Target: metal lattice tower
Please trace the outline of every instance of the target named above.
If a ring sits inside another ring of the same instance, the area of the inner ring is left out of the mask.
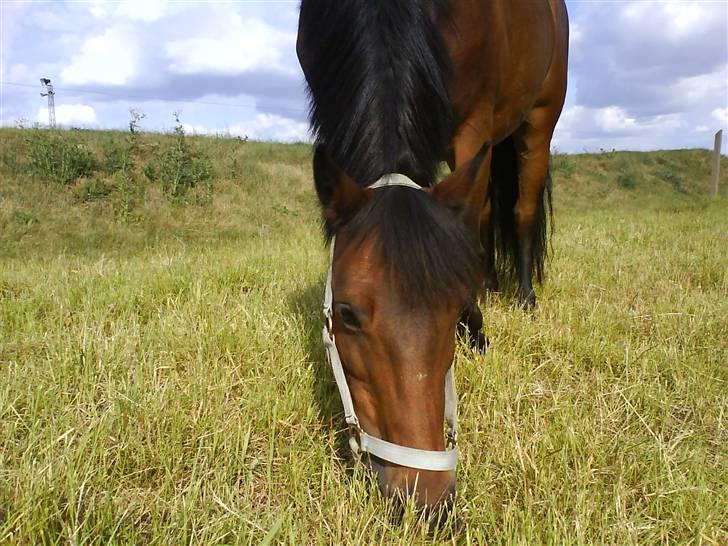
[[[54,100],[55,92],[52,84],[50,79],[46,78],[41,78],[40,83],[46,87],[46,92],[39,95],[48,97],[48,105],[49,127],[54,129],[56,125],[55,107]]]

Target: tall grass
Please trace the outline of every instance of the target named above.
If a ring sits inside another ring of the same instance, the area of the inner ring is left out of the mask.
[[[0,163],[0,543],[206,543],[423,543],[429,540],[413,512],[396,523],[369,478],[344,458],[340,403],[320,345],[320,309],[326,261],[310,179],[310,149],[305,145],[283,145],[186,136],[213,164],[215,192],[209,202],[186,207],[167,199],[159,183],[139,175],[140,197],[125,219],[117,213],[118,188],[92,199],[78,199],[87,176],[67,185],[52,183],[20,167],[27,158],[23,131],[2,130],[0,156],[17,159]],[[556,156],[554,163],[556,222],[553,259],[534,314],[522,312],[507,294],[481,302],[492,347],[484,357],[458,347],[457,377],[462,419],[457,511],[464,524],[460,540],[471,543],[724,544],[728,539],[728,429],[725,422],[728,405],[728,273],[726,201],[707,199],[710,158],[706,151],[687,151]],[[126,133],[62,134],[80,140],[102,165],[109,140],[122,147]],[[134,173],[178,137],[140,134]],[[628,189],[618,182],[621,173],[630,173],[636,185]]]

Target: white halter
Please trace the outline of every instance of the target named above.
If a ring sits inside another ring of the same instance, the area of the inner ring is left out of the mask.
[[[445,408],[444,415],[448,428],[448,448],[444,451],[424,450],[398,445],[367,434],[361,427],[355,412],[350,392],[332,331],[333,311],[333,300],[332,277],[335,237],[331,239],[330,258],[323,307],[326,322],[322,332],[328,360],[332,368],[344,409],[345,419],[351,430],[349,441],[350,446],[354,454],[367,453],[396,464],[412,468],[433,471],[448,471],[456,468],[458,456],[458,449],[456,444],[457,432],[457,397],[455,386],[453,365],[448,370],[445,377]],[[422,190],[420,186],[404,175],[394,173],[385,175],[368,188],[372,189],[397,185]]]

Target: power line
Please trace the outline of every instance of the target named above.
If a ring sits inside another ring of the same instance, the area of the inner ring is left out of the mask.
[[[73,87],[67,88],[55,88],[66,93],[91,94],[114,97],[121,99],[134,99],[152,101],[158,101],[179,103],[229,107],[236,108],[256,108],[257,104],[253,101],[236,103],[227,103],[211,101],[190,100],[178,99],[170,99],[157,96],[145,95],[133,95]],[[28,88],[35,88],[35,85],[16,82],[2,81],[0,85],[4,85]],[[304,113],[308,111],[300,108],[283,107],[277,107],[278,110],[299,113]]]

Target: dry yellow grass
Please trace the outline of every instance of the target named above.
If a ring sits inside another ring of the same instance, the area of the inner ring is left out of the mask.
[[[127,215],[120,214],[118,190],[86,202],[77,198],[87,179],[65,188],[24,174],[22,133],[3,130],[0,134],[0,532],[2,543],[174,543],[420,543],[428,540],[412,512],[396,524],[367,478],[339,457],[340,403],[319,342],[320,305],[326,262],[309,175],[310,148],[216,139],[194,139],[216,167],[212,204],[171,204],[151,182],[140,181],[144,196]],[[559,156],[554,162],[556,221],[554,253],[536,313],[528,314],[515,307],[507,294],[482,303],[492,348],[483,357],[458,348],[457,379],[461,402],[462,428],[457,509],[465,524],[461,539],[472,543],[723,544],[728,540],[728,367],[728,204],[706,198],[710,156],[700,151]],[[123,134],[85,133],[78,135],[102,159],[102,142]],[[143,135],[142,163],[171,137]]]

